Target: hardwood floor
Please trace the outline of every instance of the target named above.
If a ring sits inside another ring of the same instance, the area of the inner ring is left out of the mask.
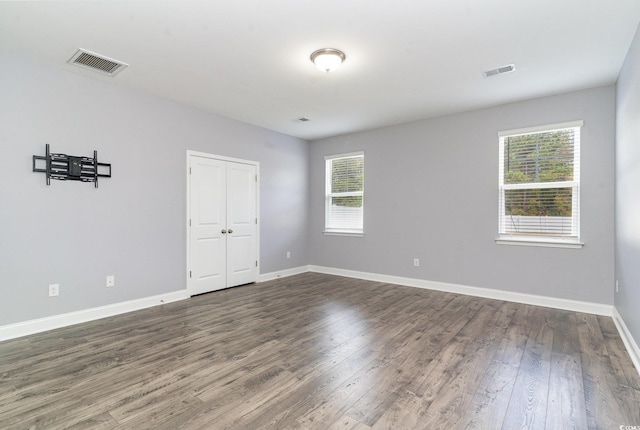
[[[225,290],[158,307],[0,343],[0,429],[310,429],[618,429],[622,426],[640,426],[640,379],[625,350],[611,318],[319,274],[309,273],[271,282]]]

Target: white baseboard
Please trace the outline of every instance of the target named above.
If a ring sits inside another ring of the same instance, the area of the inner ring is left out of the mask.
[[[259,277],[259,282],[265,282],[277,279],[309,272],[309,266],[301,266],[295,268],[287,269],[280,271],[278,271],[262,274]]]
[[[623,342],[638,373],[640,374],[640,349],[635,341],[618,310],[614,306],[613,313],[613,319],[616,326],[619,332]]]
[[[175,292],[159,295],[93,308],[26,321],[8,325],[0,326],[0,341],[8,340],[72,325],[91,321],[147,308],[189,298],[187,289]],[[309,265],[260,275],[259,282],[263,282],[309,272]]]
[[[288,269],[259,275],[259,282],[265,282],[307,272],[315,272],[427,289],[547,307],[606,316],[612,316],[637,369],[640,369],[640,353],[637,345],[626,328],[622,319],[613,306],[600,304],[511,292],[403,277],[311,265]],[[0,327],[0,341],[11,339],[71,325],[95,320],[189,298],[187,291],[183,290],[165,294],[94,308],[3,326]]]
[[[388,283],[453,293],[520,303],[559,309],[612,317],[613,313],[613,306],[601,304],[520,293],[454,284],[387,275],[310,265],[308,270],[315,272]]]
[[[0,341],[7,340],[68,326],[143,309],[189,298],[189,296],[185,290],[175,292],[107,305],[33,320],[2,326],[0,328]]]

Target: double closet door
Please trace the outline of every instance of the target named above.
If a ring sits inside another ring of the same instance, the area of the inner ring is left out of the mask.
[[[257,163],[232,161],[200,155],[188,154],[188,250],[188,293],[194,295],[258,281],[257,191]]]

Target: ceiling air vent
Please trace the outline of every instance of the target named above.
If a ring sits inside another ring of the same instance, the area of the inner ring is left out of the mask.
[[[515,66],[514,64],[510,64],[494,69],[488,70],[483,72],[483,74],[486,78],[498,75],[515,71]]]
[[[83,49],[79,49],[68,61],[68,63],[112,77],[128,66],[126,63],[98,54]]]

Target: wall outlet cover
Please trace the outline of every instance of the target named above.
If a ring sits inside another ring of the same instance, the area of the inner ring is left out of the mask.
[[[59,284],[50,284],[49,287],[49,297],[54,297],[59,295]]]

